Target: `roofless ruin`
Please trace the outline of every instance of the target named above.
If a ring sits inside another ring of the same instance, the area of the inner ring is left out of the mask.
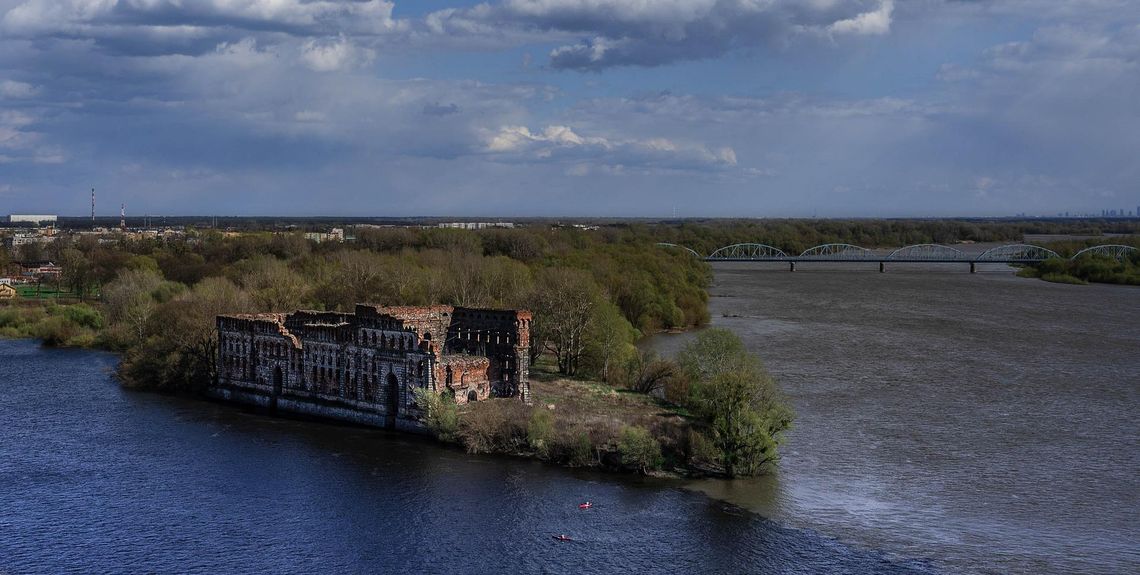
[[[529,332],[532,319],[530,311],[477,309],[447,306],[391,307],[357,304],[354,313],[303,311],[286,314],[247,314],[218,316],[218,378],[211,391],[218,398],[266,407],[270,410],[312,415],[383,427],[416,430],[421,426],[413,392],[417,388],[454,395],[456,402],[465,403],[495,397],[515,397],[529,402]]]

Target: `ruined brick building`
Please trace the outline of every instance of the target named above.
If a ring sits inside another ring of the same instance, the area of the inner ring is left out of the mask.
[[[212,389],[214,396],[233,401],[261,405],[271,409],[326,417],[392,428],[413,429],[420,428],[413,390],[420,387],[439,393],[452,393],[459,404],[493,397],[515,397],[529,402],[529,335],[531,315],[528,311],[474,309],[448,306],[410,307],[388,307],[357,305],[354,313],[299,311],[288,314],[247,314],[218,316],[218,378]]]

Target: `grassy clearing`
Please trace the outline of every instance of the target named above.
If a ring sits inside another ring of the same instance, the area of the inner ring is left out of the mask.
[[[695,473],[699,465],[690,450],[691,420],[677,409],[645,394],[619,390],[603,383],[561,378],[546,370],[536,369],[532,374],[531,390],[532,406],[515,399],[494,399],[457,407],[456,428],[435,429],[439,438],[450,438],[472,453],[498,453],[537,458],[549,462],[578,467],[595,467],[642,473],[657,473],[661,470],[679,474]],[[445,402],[435,403],[438,409],[450,409]],[[450,417],[443,415],[434,421],[449,421]]]
[[[79,294],[68,290],[57,290],[47,285],[42,285],[37,289],[36,284],[22,284],[14,286],[19,296],[26,299],[79,299]]]

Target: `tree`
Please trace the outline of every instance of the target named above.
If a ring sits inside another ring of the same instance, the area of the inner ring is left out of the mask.
[[[43,245],[38,242],[29,242],[21,245],[15,248],[16,254],[16,259],[21,262],[36,262],[44,260],[45,252]]]
[[[105,286],[102,292],[102,296],[111,323],[123,326],[129,335],[128,343],[142,341],[146,335],[145,330],[150,318],[158,304],[152,295],[164,281],[157,272],[143,269],[121,271],[116,279]]]
[[[248,292],[258,310],[268,312],[282,312],[295,310],[304,307],[309,300],[309,295],[312,290],[305,277],[291,269],[287,263],[270,256],[264,256],[243,262],[242,269],[238,282]]]
[[[382,291],[380,283],[383,270],[383,258],[379,255],[363,250],[338,252],[331,260],[326,276],[317,289],[316,298],[328,309],[351,310],[355,304],[373,301]]]
[[[625,364],[621,379],[624,386],[633,391],[648,394],[653,394],[663,389],[670,380],[679,376],[679,370],[677,364],[669,360],[658,358],[654,352],[648,351],[636,350],[629,358]]]
[[[711,329],[703,332],[677,356],[682,369],[690,379],[690,407],[702,420],[708,429],[713,443],[721,453],[721,462],[727,475],[754,475],[778,458],[777,449],[782,433],[790,428],[795,414],[782,398],[774,381],[756,358],[747,352],[739,338],[727,330]]]
[[[729,330],[714,328],[702,331],[678,353],[677,360],[689,378],[696,382],[709,381],[718,374],[736,369],[741,362],[750,357],[741,340]]]
[[[624,426],[621,431],[618,447],[623,465],[634,468],[644,474],[651,470],[660,468],[663,462],[661,447],[657,440],[645,428],[634,426]]]
[[[132,385],[161,389],[195,391],[208,385],[217,377],[216,356],[217,348],[216,315],[245,312],[251,307],[250,296],[226,278],[210,277],[201,281],[190,290],[159,306],[152,315],[146,330],[146,341],[129,349],[120,367],[125,381]]]
[[[586,334],[593,320],[596,307],[603,301],[599,288],[590,275],[580,270],[561,268],[544,268],[537,275],[531,299],[531,308],[535,315],[535,321],[532,327],[535,343],[543,346],[556,356],[559,372],[568,375],[577,374],[586,345]]]
[[[66,248],[61,253],[62,279],[64,284],[69,290],[78,295],[81,300],[85,299],[86,294],[93,280],[92,268],[89,260],[83,252],[74,248]]]
[[[638,353],[634,344],[638,333],[622,315],[619,309],[609,301],[602,301],[596,308],[587,333],[587,353],[592,371],[604,381],[610,381],[614,367]]]

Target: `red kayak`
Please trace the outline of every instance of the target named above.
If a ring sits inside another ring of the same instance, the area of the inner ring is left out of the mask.
[[[579,504],[578,508],[581,509],[588,509],[592,507],[593,505],[589,502],[584,502],[586,503]]]
[[[563,541],[572,541],[572,539],[566,535],[562,534],[558,535],[552,536],[554,540]]]

